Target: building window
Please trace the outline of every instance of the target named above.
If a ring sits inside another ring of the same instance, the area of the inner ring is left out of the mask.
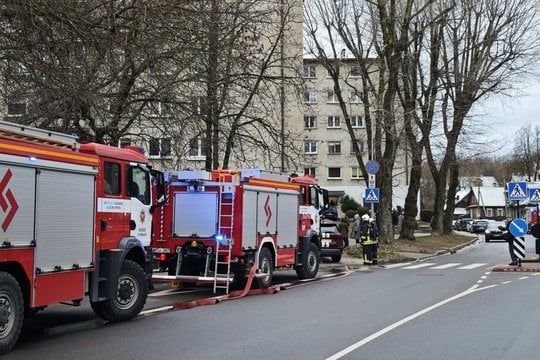
[[[171,138],[152,138],[149,142],[149,157],[156,158],[163,158],[171,156]]]
[[[351,179],[358,180],[363,178],[363,175],[361,170],[360,167],[356,166],[353,166],[351,169]]]
[[[489,217],[493,217],[493,210],[492,208],[488,208],[486,209],[485,210],[486,216]]]
[[[205,97],[199,96],[192,96],[191,99],[192,114],[195,115],[206,115],[207,111],[206,101]]]
[[[316,78],[316,66],[314,65],[304,65],[304,78]]]
[[[7,101],[7,115],[10,116],[23,116],[27,114],[27,105],[25,100],[17,100],[11,99]]]
[[[350,103],[353,104],[359,104],[361,102],[361,98],[359,94],[357,93],[353,93],[350,98]]]
[[[337,95],[334,90],[329,90],[328,92],[327,103],[338,103],[338,100]]]
[[[161,117],[166,116],[170,113],[168,104],[164,102],[160,101],[149,101],[145,106],[144,110],[143,111],[144,115],[148,116],[149,117]]]
[[[316,154],[317,152],[317,142],[312,140],[306,140],[308,141],[304,141],[304,153],[307,154]]]
[[[328,168],[328,178],[331,179],[340,179],[341,177],[341,168],[337,167],[332,167]]]
[[[316,174],[316,168],[314,167],[308,167],[304,168],[304,175],[309,175],[315,178]]]
[[[362,128],[363,126],[363,120],[362,116],[354,115],[356,116],[351,116],[350,120],[352,128]]]
[[[327,123],[327,127],[330,128],[340,128],[340,117],[338,116],[328,116]]]
[[[206,158],[205,156],[203,146],[204,148],[204,140],[205,138],[198,136],[191,139],[190,138],[189,145],[188,156],[188,160],[205,160]]]
[[[308,90],[304,92],[304,100],[306,104],[316,104],[317,102],[317,95],[315,91],[316,90]]]
[[[497,211],[497,216],[500,217],[504,216],[504,209],[498,208]]]
[[[304,128],[310,129],[311,128],[316,128],[317,124],[316,121],[317,117],[315,116],[304,116]]]
[[[365,151],[364,142],[363,140],[357,140],[356,144],[357,144],[358,151],[359,153],[363,153]],[[351,142],[351,154],[355,154],[354,143]]]
[[[328,154],[340,154],[341,152],[341,142],[339,141],[329,141],[328,144]]]
[[[350,76],[353,77],[361,77],[361,70],[360,66],[358,66],[352,65],[350,69]]]

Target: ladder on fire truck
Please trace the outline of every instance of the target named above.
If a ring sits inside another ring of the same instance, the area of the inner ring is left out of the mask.
[[[36,144],[50,145],[71,150],[78,150],[78,137],[72,135],[64,134],[43,129],[30,127],[24,125],[11,123],[3,121],[0,121],[0,137],[3,138]]]
[[[229,294],[231,269],[231,253],[234,240],[233,238],[234,185],[228,183],[223,185],[219,197],[219,204],[220,210],[218,227],[222,235],[224,235],[222,239],[216,239],[215,253],[215,262],[213,288],[214,293],[216,293],[217,289],[224,289],[227,294]]]

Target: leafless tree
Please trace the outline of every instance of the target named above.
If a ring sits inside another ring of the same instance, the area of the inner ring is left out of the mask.
[[[300,65],[298,55],[282,46],[294,24],[294,16],[300,19],[297,1],[285,0],[279,2],[247,0],[217,1],[188,0],[160,1],[132,0],[117,2],[105,0],[48,0],[37,2],[9,0],[0,4],[0,65],[4,97],[25,100],[29,111],[17,121],[65,132],[71,132],[105,143],[116,144],[124,137],[137,137],[148,142],[151,138],[168,137],[177,145],[173,150],[167,142],[165,151],[181,159],[190,154],[193,138],[198,135],[203,145],[207,169],[227,167],[233,156],[238,163],[253,161],[258,156],[263,156],[266,164],[291,164],[295,155],[288,132],[279,127],[280,111],[295,94],[293,87]],[[260,149],[256,157],[252,149]]]
[[[540,126],[531,127],[531,124],[526,124],[520,128],[516,134],[515,138],[514,151],[513,155],[519,165],[519,175],[524,175],[529,182],[538,180],[540,168]]]
[[[416,84],[408,84],[415,89],[409,88],[408,98],[400,97],[407,106],[412,105],[412,112],[404,114],[399,102],[403,81],[403,70],[410,71],[409,66],[413,66],[412,72],[417,70],[411,61],[415,54],[411,54],[411,32],[418,16],[424,12],[432,1],[359,1],[347,0],[332,2],[312,0],[306,3],[306,25],[310,40],[315,45],[313,53],[321,59],[334,79],[334,84],[351,139],[355,144],[355,135],[350,126],[346,105],[340,97],[339,68],[337,47],[342,45],[350,52],[361,70],[363,83],[362,95],[369,148],[373,146],[374,152],[368,155],[381,163],[381,172],[377,179],[377,183],[380,189],[380,204],[378,212],[382,238],[386,241],[393,240],[393,229],[391,225],[392,179],[397,151],[402,142],[402,134],[405,128],[417,150],[415,134],[412,114],[416,111]],[[357,153],[357,158],[360,168],[364,169],[363,158]],[[419,144],[419,158],[415,162],[421,161],[422,144]],[[410,232],[414,231],[415,223],[410,223]],[[415,212],[413,222],[417,211],[411,208],[407,213]],[[418,172],[416,181],[420,181]]]
[[[454,209],[454,200],[457,189],[459,173],[456,158],[456,145],[465,125],[465,120],[476,103],[490,95],[502,93],[512,86],[512,82],[531,70],[538,41],[535,12],[537,5],[535,1],[506,0],[458,0],[453,2],[453,6],[443,33],[441,64],[443,90],[441,100],[442,127],[446,140],[443,158],[438,165],[431,144],[426,148],[428,163],[436,185],[435,210],[431,228],[437,233],[448,234],[452,233],[451,225]]]

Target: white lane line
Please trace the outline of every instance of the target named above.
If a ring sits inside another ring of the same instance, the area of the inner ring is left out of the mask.
[[[528,276],[525,276],[518,278],[518,280],[523,280],[529,278]]]
[[[468,270],[477,268],[488,264],[486,263],[474,263],[472,264],[460,267],[457,269],[464,270]]]
[[[344,349],[327,358],[326,360],[337,360],[383,335],[421,316],[446,304],[479,290],[483,290],[494,286],[491,286],[479,289],[477,285],[473,285],[472,287],[462,292],[417,312],[401,320],[390,325],[367,337]]]
[[[427,267],[434,265],[436,265],[436,263],[420,263],[422,264],[418,264],[410,266],[405,267],[402,269],[417,269]]]
[[[513,281],[503,281],[505,282],[500,283],[504,285],[507,284],[511,283]]]
[[[154,313],[166,311],[172,310],[174,307],[171,305],[167,305],[169,306],[163,306],[163,307],[146,310],[140,312],[139,315],[140,316],[148,315]]]
[[[460,263],[447,263],[449,264],[438,265],[440,266],[431,267],[430,269],[446,269],[460,265],[462,264]]]

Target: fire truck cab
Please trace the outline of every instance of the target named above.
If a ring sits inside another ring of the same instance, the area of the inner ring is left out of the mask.
[[[137,315],[145,304],[148,288],[146,269],[151,270],[149,266],[153,208],[157,205],[157,199],[165,194],[156,184],[162,183],[162,173],[150,169],[144,156],[133,149],[121,149],[93,143],[82,144],[73,136],[0,121],[0,354],[11,350],[19,337],[24,314],[41,310],[52,303],[67,303],[78,305],[87,295],[95,314],[109,321],[129,320]]]
[[[328,192],[319,187],[314,179],[308,176],[297,176],[255,169],[245,169],[240,171],[218,170],[209,173],[202,171],[180,171],[174,174],[166,174],[168,195],[166,204],[159,209],[160,214],[154,217],[155,238],[153,250],[160,271],[167,271],[167,275],[153,275],[156,280],[177,280],[187,282],[212,282],[215,290],[223,287],[227,292],[232,282],[236,287],[244,285],[249,269],[253,266],[257,268],[256,283],[263,288],[271,285],[273,271],[278,268],[287,267],[294,268],[300,278],[314,278],[318,272],[321,246],[319,237],[321,213],[328,205]]]

